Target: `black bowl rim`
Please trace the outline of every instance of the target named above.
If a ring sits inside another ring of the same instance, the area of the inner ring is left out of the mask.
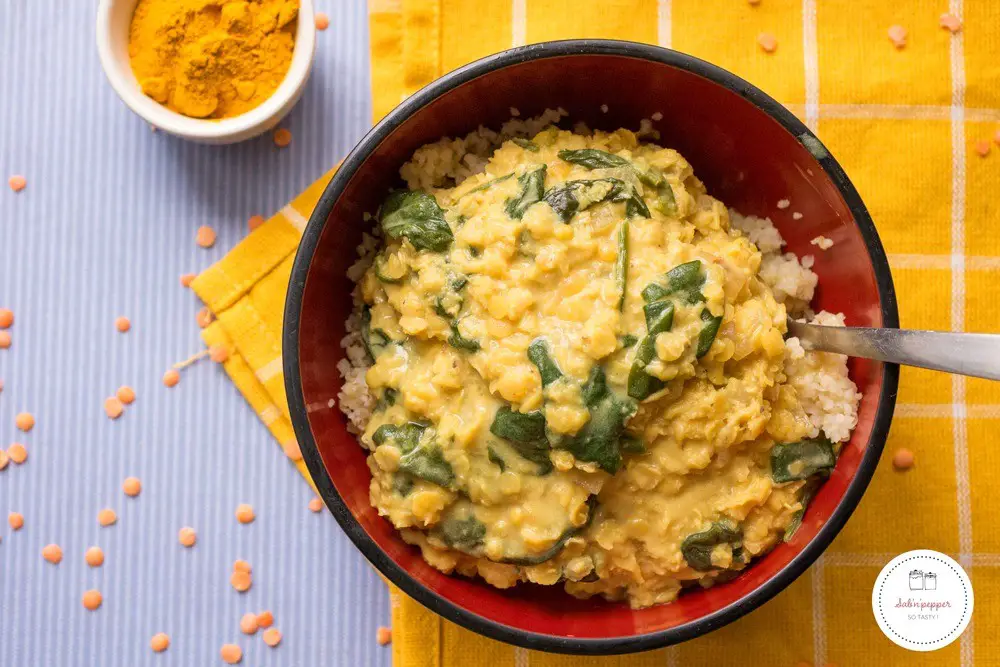
[[[375,126],[350,153],[324,191],[305,228],[292,268],[284,315],[283,350],[285,384],[292,424],[307,467],[323,499],[346,534],[378,571],[408,595],[442,617],[488,637],[529,649],[584,655],[610,655],[649,650],[685,641],[726,625],[765,603],[799,577],[821,554],[846,523],[870,483],[885,444],[894,409],[898,382],[898,365],[883,364],[881,393],[869,441],[856,473],[839,504],[808,545],[772,578],[731,605],[703,617],[666,630],[623,638],[569,638],[521,630],[488,619],[456,605],[416,581],[400,567],[368,536],[339,496],[323,464],[307,419],[299,369],[299,329],[303,292],[310,265],[328,215],[354,173],[386,137],[415,112],[447,92],[484,74],[531,60],[574,55],[611,55],[645,59],[685,70],[736,92],[778,122],[812,153],[843,196],[864,239],[875,273],[884,327],[898,328],[897,301],[886,254],[865,205],[843,169],[817,138],[798,118],[761,90],[732,73],[693,56],[655,46],[619,40],[581,39],[545,42],[511,49],[479,60],[447,74],[410,96]]]

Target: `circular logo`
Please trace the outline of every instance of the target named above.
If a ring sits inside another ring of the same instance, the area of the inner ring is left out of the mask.
[[[947,555],[931,550],[914,550],[895,557],[881,571],[875,583],[872,595],[872,608],[878,625],[884,634],[898,646],[915,651],[931,651],[945,647],[959,637],[969,624],[974,606],[973,590],[968,575],[958,563]]]

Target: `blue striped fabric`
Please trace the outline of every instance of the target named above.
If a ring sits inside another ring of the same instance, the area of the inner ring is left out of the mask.
[[[26,523],[19,533],[0,526],[0,665],[13,667],[60,666],[220,665],[219,646],[230,641],[244,647],[245,665],[389,665],[389,650],[374,643],[376,627],[390,621],[386,589],[327,513],[313,515],[306,507],[312,494],[219,367],[205,362],[185,371],[180,385],[168,391],[159,380],[169,365],[201,349],[194,315],[199,305],[193,294],[179,286],[178,276],[207,267],[245,234],[248,216],[274,212],[346,153],[370,125],[365,0],[320,0],[317,7],[331,15],[331,28],[318,36],[317,62],[307,93],[286,122],[296,138],[290,148],[278,151],[267,137],[232,147],[202,147],[155,133],[118,100],[102,74],[93,41],[96,1],[2,0],[0,7],[0,175],[25,174],[29,187],[19,195],[0,188],[0,305],[16,311],[12,349],[0,351],[0,448],[21,440],[30,451],[27,463],[0,471],[0,514],[22,512]],[[271,609],[285,640],[274,650],[238,631],[242,613]],[[123,383],[136,387],[137,400],[116,423],[104,417],[101,401]],[[253,564],[254,587],[240,595],[228,585],[233,561],[241,557]],[[217,246],[207,251],[195,246],[195,229],[204,223],[219,230]],[[85,612],[80,601],[83,590],[100,588],[105,602],[98,612]],[[38,425],[27,435],[14,430],[14,415],[24,409],[35,413]],[[61,545],[66,556],[58,567],[42,561],[41,548],[52,541]],[[258,515],[253,525],[238,525],[233,512],[240,502],[252,503]],[[88,569],[82,556],[91,544],[105,549],[105,566]],[[144,489],[138,498],[125,498],[120,486],[127,475],[140,476]],[[165,654],[153,655],[148,642],[156,632],[168,632],[173,643]],[[183,525],[197,529],[198,546],[185,550],[176,541]],[[118,511],[118,525],[100,529],[96,513],[106,506]],[[134,329],[124,336],[113,329],[116,315],[130,316]]]

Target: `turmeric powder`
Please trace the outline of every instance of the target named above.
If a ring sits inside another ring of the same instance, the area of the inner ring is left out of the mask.
[[[172,110],[190,117],[220,119],[236,116],[256,107],[273,94],[286,75],[292,59],[298,12],[298,0],[139,0],[131,22],[129,48],[131,67],[144,93]]]

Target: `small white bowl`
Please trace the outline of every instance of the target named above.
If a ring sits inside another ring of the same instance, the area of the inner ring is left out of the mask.
[[[160,104],[143,93],[131,69],[128,47],[131,19],[138,0],[101,0],[98,9],[96,40],[102,66],[114,90],[130,109],[157,128],[186,139],[206,144],[228,144],[255,137],[276,126],[300,98],[308,79],[314,58],[316,31],[312,0],[300,0],[295,46],[290,66],[285,78],[273,94],[259,106],[238,116],[219,120],[196,119],[175,112]]]

